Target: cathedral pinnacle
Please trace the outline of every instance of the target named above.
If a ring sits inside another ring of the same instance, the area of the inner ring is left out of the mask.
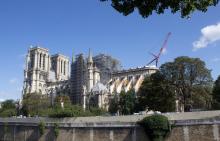
[[[74,50],[73,48],[72,57],[72,64],[75,60],[75,59],[74,56],[75,58],[74,54]]]
[[[88,62],[93,62],[92,55],[90,47],[89,50]]]

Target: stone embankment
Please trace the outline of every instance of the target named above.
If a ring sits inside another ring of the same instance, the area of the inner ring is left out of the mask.
[[[131,115],[129,116],[93,117],[64,118],[62,119],[40,118],[0,118],[0,141],[55,141],[53,140],[62,141],[147,141],[148,139],[143,129],[136,123],[148,115]],[[166,140],[169,141],[220,141],[220,111],[206,111],[202,112],[175,113],[169,113],[163,114],[168,117],[171,123],[174,125],[170,134]],[[39,128],[39,124],[42,120],[45,124],[45,131],[43,135],[40,135]],[[59,133],[58,137],[55,137],[54,130],[54,125],[55,123],[59,125]]]

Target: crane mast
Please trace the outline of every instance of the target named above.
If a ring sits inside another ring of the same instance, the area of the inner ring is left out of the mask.
[[[160,49],[159,53],[156,55],[152,53],[149,53],[154,57],[147,65],[153,64],[151,63],[156,62],[156,68],[158,65],[159,59],[162,53],[166,47],[167,45],[168,40],[171,35],[171,32],[169,32],[166,37],[163,43],[161,48]]]

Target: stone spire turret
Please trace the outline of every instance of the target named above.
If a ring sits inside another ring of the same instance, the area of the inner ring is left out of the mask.
[[[90,91],[93,86],[93,78],[94,80],[93,71],[94,71],[93,68],[93,62],[91,50],[89,48],[89,54],[87,62],[87,75],[88,75],[87,79],[88,77],[87,86],[88,91]]]
[[[75,61],[74,50],[73,48],[72,57],[72,63]]]
[[[90,47],[89,50],[89,54],[88,59],[88,63],[93,63],[92,54]]]

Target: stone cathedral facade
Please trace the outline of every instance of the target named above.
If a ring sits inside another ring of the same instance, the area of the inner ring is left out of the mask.
[[[73,104],[77,104],[81,105],[85,108],[91,106],[108,109],[109,99],[116,93],[120,93],[122,90],[127,91],[133,88],[137,92],[142,83],[145,77],[154,73],[159,69],[155,67],[146,66],[124,70],[120,70],[118,61],[110,56],[101,54],[93,57],[90,49],[87,58],[82,54],[77,55],[74,57],[73,55],[71,62],[67,56],[60,54],[50,55],[48,49],[36,46],[38,47],[31,47],[28,51],[26,58],[26,66],[24,71],[24,75],[23,94],[30,93],[39,93],[43,95],[48,95],[53,99],[56,95],[61,94],[67,94],[70,98]]]
[[[63,85],[69,80],[70,74],[70,65],[69,58],[66,56],[59,54],[51,55],[49,54],[49,50],[44,48],[38,47],[33,47],[28,50],[28,53],[26,57],[26,66],[24,72],[24,82],[23,93],[36,93],[47,94],[51,88],[55,88],[59,85]]]

